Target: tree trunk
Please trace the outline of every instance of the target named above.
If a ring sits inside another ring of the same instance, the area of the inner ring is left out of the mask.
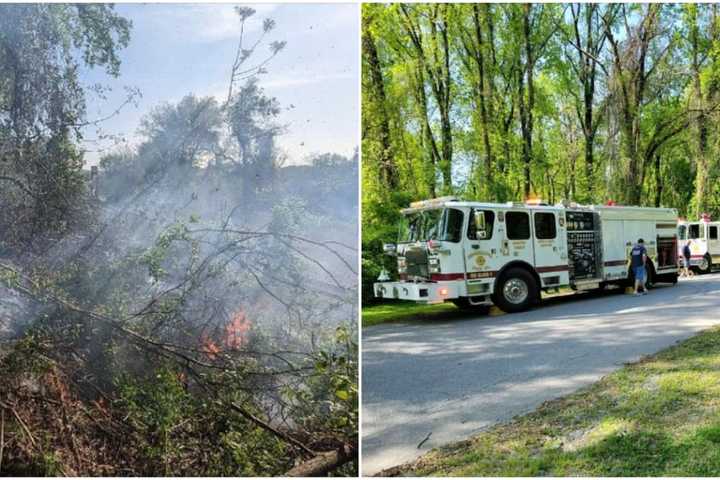
[[[533,76],[534,62],[531,38],[530,17],[530,9],[533,7],[529,4],[523,4],[523,33],[525,56],[525,67],[524,71],[519,73],[518,79],[519,111],[520,115],[523,150],[523,192],[526,199],[530,196],[532,187],[531,182],[532,146],[533,122],[533,115],[532,111],[534,104],[534,81]],[[527,89],[527,99],[525,92]]]
[[[339,449],[328,452],[321,453],[307,461],[302,463],[288,471],[285,475],[287,477],[315,477],[324,476],[343,465],[353,460],[357,460],[357,449],[355,446],[347,445]]]
[[[367,22],[363,22],[362,37],[362,49],[368,70],[367,78],[370,84],[370,90],[374,98],[368,99],[377,105],[377,124],[375,129],[381,149],[378,161],[381,184],[393,190],[398,187],[398,175],[393,153],[389,123],[386,105],[386,97],[381,66],[373,37]]]
[[[659,209],[661,203],[663,187],[663,184],[661,172],[661,158],[659,154],[656,154],[654,158],[655,162],[655,180],[656,186],[654,206]]]
[[[489,99],[489,81],[486,77],[485,66],[485,53],[484,55],[485,43],[481,27],[480,6],[477,4],[473,4],[473,16],[477,46],[476,62],[478,70],[478,92],[480,111],[480,117],[485,155],[485,179],[488,187],[492,184],[493,170],[494,161],[490,138],[490,124],[488,108]]]
[[[698,113],[695,124],[696,130],[696,167],[695,190],[695,212],[698,219],[701,214],[707,212],[708,176],[708,130],[706,118],[704,114],[705,104],[700,80],[701,68],[699,57],[700,53],[699,38],[699,27],[697,23],[697,12],[695,12],[692,25],[690,27],[690,40],[692,52],[693,96],[694,96]]]

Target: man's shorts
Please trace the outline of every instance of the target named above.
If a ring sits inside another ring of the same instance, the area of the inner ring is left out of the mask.
[[[635,280],[637,281],[641,281],[641,282],[645,280],[645,275],[646,271],[645,270],[645,266],[636,266],[638,267],[633,267],[634,269]]]

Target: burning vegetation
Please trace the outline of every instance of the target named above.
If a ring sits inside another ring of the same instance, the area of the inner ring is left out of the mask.
[[[256,76],[285,43],[268,42],[269,55],[252,64],[255,50],[266,44],[241,38],[227,100],[189,95],[176,104],[159,106],[141,123],[142,141],[137,147],[107,153],[91,176],[82,167],[81,130],[85,120],[84,91],[77,77],[78,61],[119,76],[118,51],[130,42],[130,24],[107,5],[0,5],[0,347],[0,475],[171,475],[243,476],[355,474],[357,450],[357,368],[356,279],[357,159],[331,154],[318,156],[311,165],[285,166],[275,140],[282,132],[277,101],[265,95]],[[255,13],[241,7],[237,10],[240,26]],[[271,35],[275,23],[265,20],[262,35]]]

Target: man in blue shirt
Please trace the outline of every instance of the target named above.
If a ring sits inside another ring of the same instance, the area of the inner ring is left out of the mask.
[[[645,286],[646,271],[645,266],[647,259],[647,252],[642,238],[641,237],[631,251],[631,267],[634,273],[635,281],[635,295],[643,295],[647,293],[647,290]],[[640,291],[640,287],[642,287],[642,292]]]
[[[690,246],[691,244],[691,240],[687,240],[687,241],[683,248],[683,256],[684,262],[683,267],[683,275],[687,277],[691,276],[690,275],[690,270],[691,250]]]

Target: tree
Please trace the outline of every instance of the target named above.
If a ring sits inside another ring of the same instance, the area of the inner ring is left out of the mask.
[[[452,192],[452,169],[453,145],[451,115],[452,99],[451,66],[448,14],[450,6],[445,4],[436,4],[424,6],[412,6],[408,4],[400,4],[400,21],[405,33],[409,36],[411,44],[409,50],[417,66],[416,89],[420,107],[424,118],[424,129],[433,163],[439,169],[442,180],[443,190],[447,193]],[[427,95],[425,91],[425,78],[428,82],[431,94],[439,114],[440,142],[436,141],[432,129]]]
[[[459,36],[465,53],[462,57],[464,66],[468,70],[476,91],[474,98],[479,111],[480,128],[482,135],[482,142],[484,149],[484,183],[487,187],[483,190],[488,193],[492,190],[493,182],[493,172],[495,165],[491,136],[493,128],[492,118],[494,114],[493,102],[494,98],[494,82],[492,77],[495,73],[495,66],[490,63],[494,57],[491,53],[493,50],[491,29],[492,21],[490,4],[473,4],[470,6],[458,5],[460,30]],[[463,16],[471,17],[471,22],[468,26],[463,24]],[[472,12],[464,12],[470,7]]]
[[[518,37],[518,52],[522,62],[519,70],[516,74],[518,106],[518,110],[522,139],[523,183],[523,191],[525,198],[529,197],[532,189],[531,172],[533,157],[534,111],[536,102],[535,77],[535,71],[538,63],[542,61],[550,42],[559,27],[557,20],[558,16],[553,10],[554,6],[546,4],[524,4],[511,10],[512,23],[519,33]]]
[[[390,138],[390,123],[386,105],[387,101],[381,64],[375,44],[374,35],[372,31],[372,20],[371,9],[363,9],[362,28],[362,44],[363,64],[368,72],[366,76],[368,97],[363,104],[374,112],[363,117],[365,124],[363,131],[363,137],[379,144],[373,148],[379,149],[377,154],[379,165],[380,183],[385,187],[391,190],[398,187],[398,176],[393,149]]]
[[[15,234],[18,242],[26,244],[48,232],[63,233],[84,216],[73,213],[82,209],[84,189],[84,178],[81,172],[83,161],[77,144],[81,137],[80,129],[86,123],[85,94],[77,76],[80,66],[103,67],[109,75],[118,76],[120,64],[118,52],[129,43],[130,22],[117,15],[109,5],[24,4],[4,6],[0,21],[0,172],[3,208],[2,229]]]
[[[654,82],[674,43],[669,35],[671,26],[665,25],[661,16],[663,5],[647,5],[640,7],[633,5],[618,4],[607,10],[603,16],[604,30],[609,43],[612,62],[610,80],[613,94],[617,100],[618,118],[621,134],[622,151],[625,163],[625,177],[622,183],[623,187],[618,193],[624,201],[630,204],[638,204],[642,196],[644,169],[644,160],[642,141],[642,123],[646,109],[648,95],[657,95],[664,87],[658,82]],[[620,40],[615,31],[616,25],[623,26],[623,41]],[[637,21],[633,23],[631,16],[637,17]],[[655,129],[656,135],[663,136],[659,131]]]
[[[189,93],[176,105],[164,104],[155,108],[141,120],[139,131],[146,139],[139,150],[139,155],[149,162],[161,162],[155,168],[167,168],[173,166],[172,162],[181,167],[190,167],[212,162],[219,146],[223,121],[220,108],[214,97],[199,98]],[[145,168],[154,168],[152,164]]]
[[[607,37],[602,27],[601,19],[603,6],[599,4],[578,4],[570,6],[571,22],[564,35],[565,42],[569,45],[565,50],[565,54],[577,84],[568,85],[568,92],[575,100],[575,109],[585,141],[584,156],[588,195],[592,197],[595,175],[595,142],[598,130],[602,123],[607,106],[607,97],[598,99],[598,76],[602,73],[606,73],[601,58],[603,54]],[[580,94],[576,93],[575,87],[579,87]]]

